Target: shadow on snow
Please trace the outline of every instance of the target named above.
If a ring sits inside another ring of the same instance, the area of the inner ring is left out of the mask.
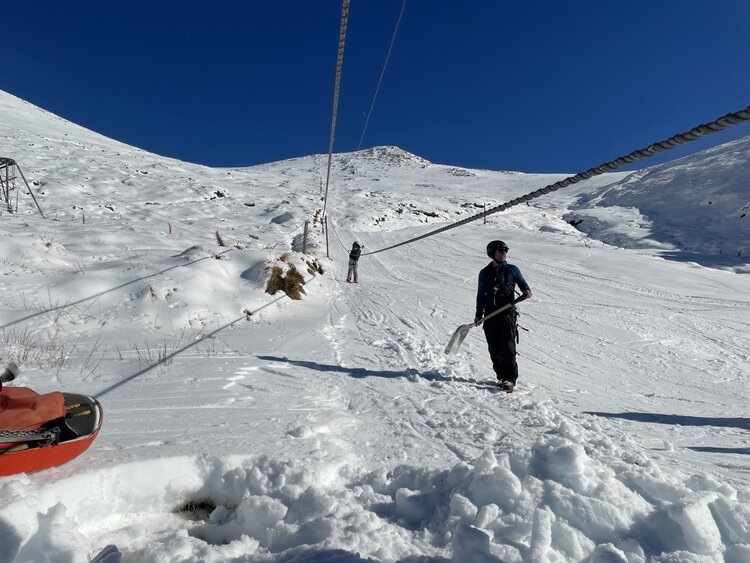
[[[618,418],[640,422],[663,424],[689,426],[705,426],[732,427],[750,431],[750,418],[730,417],[725,418],[719,417],[705,417],[685,415],[675,415],[659,413],[633,412],[610,413],[604,412],[588,411],[584,413],[606,418]]]
[[[688,446],[688,449],[695,451],[702,452],[712,453],[733,454],[750,455],[750,448],[728,448],[720,447],[698,446]]]
[[[352,368],[303,360],[293,360],[285,357],[258,355],[257,358],[264,361],[285,363],[317,371],[341,373],[353,378],[380,377],[387,378],[416,377],[433,382],[453,382],[474,384],[478,387],[496,388],[496,382],[488,380],[482,381],[468,378],[448,377],[434,371],[421,372],[413,368],[398,371],[384,370],[373,370],[365,368]]]

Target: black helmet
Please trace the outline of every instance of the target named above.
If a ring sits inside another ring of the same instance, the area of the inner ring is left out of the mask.
[[[492,259],[494,259],[496,250],[500,249],[504,249],[507,251],[509,248],[506,243],[500,240],[495,240],[490,242],[487,246],[486,251],[488,256]]]

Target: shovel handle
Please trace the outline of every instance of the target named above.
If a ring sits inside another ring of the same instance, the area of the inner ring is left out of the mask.
[[[480,324],[485,321],[506,310],[510,308],[514,305],[526,299],[526,295],[522,294],[511,303],[505,305],[493,312],[486,315],[474,323],[476,325]]]

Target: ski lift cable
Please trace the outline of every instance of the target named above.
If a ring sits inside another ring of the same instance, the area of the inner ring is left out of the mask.
[[[401,9],[393,34],[387,54],[372,101],[370,108],[368,112],[364,126],[357,149],[360,150],[374,107],[383,79],[391,54],[398,32],[399,28],[404,12],[407,0],[404,0]]]
[[[343,59],[350,1],[351,0],[343,0],[338,50],[333,102],[332,118],[329,143],[327,169],[322,217],[325,217],[328,196],[330,176],[337,114],[343,63]]]
[[[740,124],[750,120],[750,105],[747,108],[727,114],[711,122],[699,125],[685,132],[676,134],[665,140],[656,142],[645,148],[636,150],[627,155],[615,159],[529,193],[457,222],[450,224],[417,237],[374,251],[361,254],[364,256],[386,251],[427,238],[504,210],[539,197],[559,189],[616,169],[624,165],[652,156],[656,153],[668,150],[710,134],[720,131],[732,125]]]
[[[214,338],[218,334],[229,328],[233,327],[243,320],[248,321],[257,313],[269,307],[286,299],[292,299],[289,295],[284,292],[281,296],[275,298],[252,310],[245,309],[242,315],[218,327],[209,333],[200,335],[184,346],[171,352],[163,358],[143,368],[137,372],[119,381],[100,391],[92,396],[98,399],[114,390],[147,373],[158,367],[170,362],[177,356],[205,341],[209,341]],[[302,282],[303,286],[316,277],[314,275]]]
[[[165,270],[144,276],[113,288],[79,300],[67,303],[64,305],[41,311],[33,314],[10,322],[1,326],[0,329],[5,328],[44,314],[67,309],[99,297],[103,294],[118,290],[149,277],[159,275],[175,268],[189,266],[203,259],[199,259],[188,263],[170,267]],[[181,221],[173,219],[165,215],[152,211],[145,212],[132,209],[128,203],[122,202],[118,202],[122,207],[130,212],[142,215],[148,219],[153,219],[152,215],[157,215],[174,222],[181,223]],[[44,180],[51,180],[77,192],[92,197],[99,197],[98,194],[92,193],[69,183],[55,178],[49,175],[40,178]],[[182,227],[186,231],[200,237],[210,238],[215,236]],[[230,247],[225,250],[215,255],[214,257],[220,257],[230,252],[237,250],[237,247]],[[303,227],[305,223],[301,223],[285,234],[285,236],[290,236],[296,231]],[[105,200],[114,201],[118,201],[117,199],[109,197]],[[273,249],[278,243],[271,247],[266,247]]]
[[[333,219],[331,222],[331,227],[333,231],[335,236],[345,253],[349,253],[349,249],[344,245],[339,236],[334,224]]]

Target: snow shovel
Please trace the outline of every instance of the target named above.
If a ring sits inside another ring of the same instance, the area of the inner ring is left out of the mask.
[[[470,329],[477,325],[474,323],[459,326],[453,334],[445,349],[445,354],[455,354],[468,334]],[[503,306],[499,309],[485,316],[479,320],[477,324],[481,323],[502,312],[508,309],[517,303],[523,301],[526,297],[525,295],[521,295],[511,303]]]

